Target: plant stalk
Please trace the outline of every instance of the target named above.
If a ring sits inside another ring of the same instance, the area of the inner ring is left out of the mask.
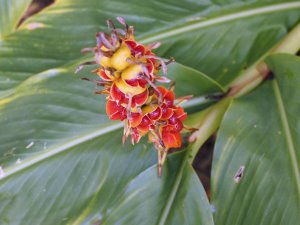
[[[266,57],[272,54],[277,53],[287,53],[294,54],[298,52],[300,48],[300,22],[297,26],[292,29],[285,38],[274,47],[265,54],[254,64],[250,67],[239,77],[232,82],[229,86],[230,87],[227,96],[236,97],[241,96],[249,92],[259,85],[262,81],[266,79],[270,72],[269,69],[264,61]]]
[[[218,128],[229,105],[231,101],[231,98],[225,98],[220,101],[203,112],[201,112],[200,118],[200,122],[197,123],[198,130],[193,133],[189,138],[189,142],[193,143],[189,153],[188,154],[188,163],[192,163],[200,148],[203,144]]]

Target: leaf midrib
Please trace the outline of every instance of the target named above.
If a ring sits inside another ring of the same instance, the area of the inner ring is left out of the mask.
[[[266,6],[245,10],[241,12],[227,14],[209,19],[200,21],[189,25],[184,26],[184,23],[173,27],[173,28],[151,35],[148,37],[142,37],[138,39],[141,43],[145,43],[145,44],[168,38],[184,33],[188,33],[199,28],[207,27],[232,21],[248,17],[275,12],[279,11],[283,11],[296,8],[300,8],[300,2],[291,2],[289,3],[283,3]]]
[[[181,165],[175,179],[173,187],[168,196],[167,199],[165,206],[163,208],[161,213],[157,224],[160,225],[164,225],[167,219],[171,209],[176,196],[181,182],[184,168],[188,153],[186,151],[184,158],[181,163]]]
[[[123,127],[123,123],[114,123],[107,126],[85,134],[76,137],[66,142],[56,146],[54,146],[48,150],[40,153],[35,156],[22,161],[22,164],[14,165],[4,170],[5,175],[0,181],[0,182],[10,176],[21,171],[30,167],[42,161],[61,153],[66,151],[76,146],[105,134],[115,131]],[[193,99],[192,103],[187,102],[186,104],[181,105],[186,108],[191,108],[195,106],[207,103],[209,100],[203,96],[198,97]]]
[[[169,29],[164,30],[145,37],[141,36],[137,36],[138,41],[144,44],[148,44],[152,42],[158,41],[178,35],[183,33],[187,33],[191,31],[196,29],[201,28],[212,26],[218,24],[224,23],[239,19],[261,14],[287,10],[296,8],[300,8],[300,2],[288,2],[290,3],[271,4],[267,6],[262,6],[236,13],[230,13],[205,20],[200,21],[189,25],[184,25],[189,23],[189,21],[184,22],[186,23],[181,23]],[[69,66],[82,59],[86,59],[88,60],[86,56],[80,56],[58,66],[56,67],[59,68]],[[15,90],[22,82],[15,87],[8,90]],[[43,70],[46,71],[51,68]],[[40,73],[44,71],[38,72]]]
[[[280,119],[282,124],[284,136],[285,137],[289,155],[290,157],[292,169],[296,180],[296,186],[298,194],[298,198],[300,201],[300,166],[298,165],[296,151],[289,124],[284,102],[283,103],[281,92],[279,87],[278,82],[275,78],[272,82],[272,85],[279,113]]]
[[[41,153],[36,155],[36,156],[29,158],[23,161],[22,162],[21,164],[12,166],[5,170],[4,169],[5,174],[3,178],[0,181],[2,181],[14,174],[19,172],[25,169],[30,167],[35,164],[54,156],[58,154],[66,151],[73,147],[83,143],[87,141],[89,141],[97,137],[117,130],[121,128],[124,125],[121,123],[115,123],[111,125],[110,125],[89,133],[83,135],[75,138],[67,142],[60,144],[62,145],[55,146],[46,151],[41,152]]]

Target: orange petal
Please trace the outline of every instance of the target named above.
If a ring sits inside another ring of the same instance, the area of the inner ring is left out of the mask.
[[[149,116],[143,116],[141,123],[139,124],[137,128],[138,128],[139,131],[144,132],[144,133],[149,131],[151,127],[152,123],[152,121],[147,117]]]
[[[158,89],[161,93],[163,97],[164,97],[168,90],[166,88],[162,86],[157,86]]]
[[[175,109],[174,112],[174,113],[176,116],[180,121],[184,121],[186,119],[187,115],[187,113],[185,113],[183,108],[181,107],[179,107]]]
[[[133,127],[133,128],[138,126],[141,122],[143,117],[142,113],[135,112],[131,112],[132,119],[130,120],[129,121],[130,126]]]
[[[181,139],[180,133],[171,133],[163,131],[162,134],[162,139],[164,144],[166,148],[177,148],[181,147],[182,142]]]

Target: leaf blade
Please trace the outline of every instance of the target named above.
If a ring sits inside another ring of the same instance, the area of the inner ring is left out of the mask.
[[[29,0],[22,0],[17,2],[8,0],[1,0],[0,3],[0,38],[2,38],[7,35],[16,30],[18,24],[25,11],[29,5],[31,1]]]
[[[295,117],[299,109],[298,98],[299,92],[297,88],[299,81],[298,73],[300,65],[299,57],[283,55],[273,55],[266,61],[275,75],[275,79],[267,82],[257,90],[249,95],[233,102],[224,118],[216,144],[213,165],[213,178],[212,182],[213,202],[216,207],[215,222],[222,224],[266,224],[278,224],[278,220],[283,224],[295,224],[299,219],[299,201],[300,197],[299,186],[299,159],[298,142],[296,138],[299,134],[299,118]],[[240,180],[233,180],[237,172],[243,165],[244,170]],[[293,136],[293,144],[289,143]],[[288,208],[283,207],[288,202]],[[276,215],[271,211],[276,209]],[[286,126],[288,122],[290,129]]]

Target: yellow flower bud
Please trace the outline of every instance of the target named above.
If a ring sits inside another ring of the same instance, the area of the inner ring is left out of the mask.
[[[124,81],[126,80],[137,79],[139,74],[142,72],[143,72],[142,66],[137,64],[133,65],[132,65],[127,68],[122,72],[121,77],[123,80]]]
[[[126,59],[131,57],[131,52],[128,46],[124,43],[122,43],[119,49],[115,52],[111,58],[111,66],[115,69],[119,71],[121,71],[128,67],[130,64],[126,61],[128,60]]]

